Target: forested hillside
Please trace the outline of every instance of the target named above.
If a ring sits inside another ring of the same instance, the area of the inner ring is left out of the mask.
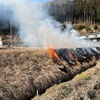
[[[50,15],[51,15],[58,21],[63,22],[68,21],[74,23],[81,23],[85,22],[83,23],[95,24],[99,24],[100,22],[100,0],[53,0],[55,1],[51,2],[49,10]]]

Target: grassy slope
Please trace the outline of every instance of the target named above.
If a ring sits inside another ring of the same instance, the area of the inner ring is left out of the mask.
[[[32,100],[100,100],[100,62],[98,62],[98,64],[94,67],[80,74],[76,75],[76,77],[70,81],[63,83],[59,85],[56,85],[47,90],[42,96],[36,97]]]

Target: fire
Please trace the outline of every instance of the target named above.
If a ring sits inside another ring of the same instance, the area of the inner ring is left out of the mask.
[[[70,67],[73,66],[80,65],[84,63],[84,62],[88,63],[88,62],[92,61],[93,58],[97,60],[100,59],[100,50],[99,50],[97,49],[99,48],[100,49],[98,46],[98,48],[95,48],[96,47],[92,48],[83,48],[69,49],[68,48],[64,49],[52,49],[51,50],[50,45],[48,45],[48,49],[50,56],[50,57],[53,61],[55,63],[59,65],[60,67],[63,66],[63,68],[70,66]]]
[[[55,50],[50,48],[50,45],[48,45],[48,49],[50,56],[50,58],[54,61],[52,62],[56,63],[61,66],[65,67],[66,66],[62,60],[60,58]]]
[[[54,57],[58,59],[59,60],[61,59],[59,57],[55,50],[50,48],[50,45],[48,45],[48,50],[50,54],[50,58],[52,59]]]

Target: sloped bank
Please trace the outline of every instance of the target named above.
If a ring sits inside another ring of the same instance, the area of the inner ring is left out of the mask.
[[[100,62],[98,62],[98,64],[94,67],[89,69],[84,72],[82,72],[82,73],[75,76],[76,77],[71,80],[63,83],[62,83],[58,85],[56,85],[48,89],[47,90],[45,93],[40,96],[37,97],[37,96],[33,99],[31,100],[100,100]]]
[[[38,89],[39,94],[41,94],[45,92],[48,88],[56,84],[58,84],[62,82],[64,82],[71,79],[77,74],[87,69],[96,65],[96,61],[94,58],[91,62],[87,63],[84,63],[81,65],[76,66],[67,68],[68,71],[66,73],[60,70],[57,65],[53,63],[49,56],[48,52],[45,50],[33,50],[29,49],[24,50],[16,49],[11,50],[7,49],[9,50],[0,50],[0,75],[0,100],[28,100],[36,95]]]

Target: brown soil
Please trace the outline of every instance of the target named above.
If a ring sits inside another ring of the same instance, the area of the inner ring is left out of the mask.
[[[0,50],[0,100],[28,100],[36,95],[38,89],[38,93],[41,94],[45,92],[48,88],[56,84],[67,81],[73,78],[76,74],[81,72],[89,68],[94,66],[96,63],[95,58],[92,62],[88,63],[84,63],[81,65],[72,67],[68,67],[67,73],[64,72],[59,69],[57,65],[55,65],[49,57],[49,55],[47,51],[45,50],[41,50],[21,49],[10,49],[6,50]]]

